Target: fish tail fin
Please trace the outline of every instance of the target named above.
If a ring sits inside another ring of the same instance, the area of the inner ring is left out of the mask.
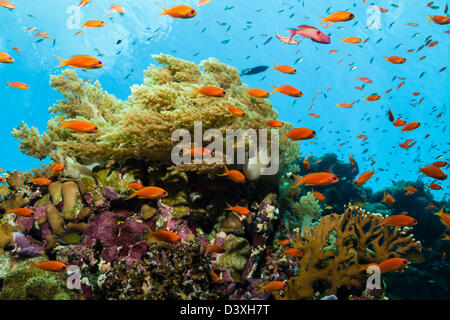
[[[385,62],[389,61],[389,57],[385,57],[387,56],[383,57],[385,58]]]
[[[128,200],[136,196],[137,194],[136,195],[136,190],[134,188],[130,187],[129,188],[131,189],[132,193],[129,197],[124,200]]]
[[[160,15],[161,17],[161,15],[165,15],[169,13],[167,13],[168,10],[163,7],[164,6],[159,5],[163,11]]]
[[[60,122],[61,123],[61,127],[58,129],[62,129],[66,127],[66,123],[64,121],[57,117],[56,120]]]
[[[27,261],[27,262],[29,265],[30,269],[34,269],[37,268],[36,263],[31,261]]]
[[[432,16],[428,16],[427,14],[428,19],[429,18],[426,22],[428,22],[432,21],[433,17]]]
[[[444,236],[445,237],[440,240],[448,240],[449,238],[449,236],[444,232],[443,231]]]
[[[62,63],[54,68],[59,68],[63,67],[67,65],[67,60],[65,60],[55,55],[55,57],[59,59],[61,62]]]
[[[224,163],[225,173],[221,174],[216,174],[219,176],[224,176],[228,175],[228,169]]]
[[[279,88],[276,88],[275,86],[271,86],[275,89],[271,94],[273,94],[279,91]]]
[[[232,207],[227,201],[226,204],[228,207],[224,210],[231,210]]]
[[[10,82],[6,82],[8,83],[8,86],[5,88],[12,86]]]
[[[293,186],[290,188],[294,188],[304,183],[304,182],[303,178],[296,175],[292,173],[293,176],[297,179],[297,183]]]
[[[325,17],[321,17],[319,18],[323,20],[322,21],[319,25],[321,25],[327,21],[327,18]]]

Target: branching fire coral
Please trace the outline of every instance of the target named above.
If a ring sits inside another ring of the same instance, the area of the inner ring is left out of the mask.
[[[369,263],[379,263],[393,257],[401,257],[410,250],[420,251],[421,247],[420,242],[414,240],[412,235],[408,235],[409,229],[395,228],[381,224],[383,217],[379,214],[370,213],[350,204],[341,215],[334,214],[323,217],[318,225],[307,230],[303,237],[298,233],[294,247],[303,251],[304,255],[298,263],[299,269],[298,275],[290,279],[283,296],[277,293],[275,298],[282,299],[313,299],[317,291],[322,295],[337,294],[339,289],[356,290],[363,290],[366,278],[362,266]]]
[[[59,75],[50,77],[50,85],[62,94],[65,100],[60,100],[48,110],[63,121],[78,120],[88,121],[98,126],[100,131],[92,134],[78,133],[59,128],[60,124],[55,118],[49,121],[46,133],[40,135],[36,128],[30,128],[23,123],[11,133],[20,141],[20,150],[26,154],[42,159],[48,156],[56,162],[62,162],[70,157],[75,158],[82,162],[101,162],[113,160],[118,161],[133,158],[141,159],[159,165],[167,166],[172,164],[170,159],[171,151],[177,142],[171,140],[172,132],[177,129],[186,129],[193,133],[194,121],[201,121],[203,130],[214,128],[224,133],[226,129],[256,129],[264,128],[267,121],[276,119],[277,115],[270,102],[264,99],[251,97],[245,93],[246,86],[241,84],[239,73],[235,68],[226,65],[213,58],[202,62],[199,65],[164,54],[152,56],[163,67],[152,65],[144,72],[144,84],[131,86],[131,94],[126,101],[121,101],[103,90],[98,81],[93,84],[85,83],[71,70],[65,70]],[[219,98],[193,94],[195,89],[204,86],[219,86],[228,92],[225,97]],[[298,150],[297,144],[290,141],[281,145],[281,162]],[[224,107],[227,104],[240,108],[245,112],[245,117],[237,117]],[[199,170],[198,167],[185,166],[178,168],[168,168],[180,171]],[[286,129],[290,129],[292,124],[286,124]]]

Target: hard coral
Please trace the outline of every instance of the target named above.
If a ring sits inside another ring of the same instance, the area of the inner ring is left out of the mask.
[[[361,292],[364,288],[366,276],[362,269],[361,265],[372,263],[379,263],[389,258],[400,257],[411,249],[420,251],[421,247],[420,242],[414,240],[412,235],[407,235],[408,229],[394,228],[390,226],[381,225],[382,216],[364,211],[355,206],[349,205],[341,215],[334,214],[322,217],[318,225],[307,230],[303,237],[298,233],[294,247],[303,251],[304,255],[298,263],[299,269],[298,275],[290,279],[282,297],[278,292],[275,296],[279,299],[313,299],[317,290],[322,295],[337,294],[339,289],[355,290]]]

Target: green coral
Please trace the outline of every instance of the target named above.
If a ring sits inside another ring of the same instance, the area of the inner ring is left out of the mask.
[[[0,300],[67,300],[76,298],[76,294],[68,289],[66,287],[66,277],[65,273],[54,273],[35,268],[31,268],[27,263],[23,263],[10,271],[3,277],[3,285],[0,294]]]
[[[292,211],[300,218],[301,222],[301,235],[304,235],[305,231],[310,227],[314,220],[319,219],[323,210],[320,207],[319,202],[315,196],[309,191],[305,196],[301,197],[299,201],[291,204]]]

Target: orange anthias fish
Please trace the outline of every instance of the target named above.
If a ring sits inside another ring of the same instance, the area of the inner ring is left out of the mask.
[[[355,166],[356,164],[356,162],[354,158],[350,155],[349,154],[349,159],[352,166]]]
[[[364,100],[366,101],[376,101],[380,99],[381,98],[378,94],[375,94],[371,95]]]
[[[210,273],[211,279],[214,283],[218,283],[220,281],[220,277],[213,271],[215,270],[210,270]]]
[[[291,188],[294,188],[302,184],[304,184],[308,186],[325,186],[333,184],[338,182],[339,181],[338,177],[331,173],[327,172],[317,172],[315,173],[311,173],[306,175],[302,177],[299,177],[294,174],[293,174],[297,179],[297,183]]]
[[[34,33],[34,37],[40,37],[38,36],[45,38],[50,38],[49,34],[46,32],[41,32],[43,31],[39,32],[35,34]]]
[[[431,204],[426,207],[424,208],[427,210],[431,209],[436,208],[436,205],[432,204]]]
[[[326,22],[332,23],[349,21],[353,19],[354,18],[354,14],[344,11],[339,11],[329,15],[328,17],[319,17],[323,20],[322,21],[320,24],[320,25]]]
[[[0,6],[3,7],[7,8],[8,9],[14,9],[17,7],[14,4],[8,1],[4,0],[0,0]]]
[[[287,245],[291,242],[290,241],[289,239],[281,239],[281,240],[276,243],[276,244],[280,246]]]
[[[369,83],[369,84],[373,82],[372,80],[366,77],[358,77],[356,78],[365,83]]]
[[[392,56],[390,57],[385,57],[386,60],[384,61],[389,61],[394,64],[402,64],[406,62],[406,59],[402,57],[396,56]]]
[[[304,253],[302,252],[304,251],[294,248],[291,248],[284,250],[283,253],[289,256],[294,257],[302,257]]]
[[[105,22],[100,20],[90,20],[83,24],[84,27],[101,27],[105,26]]]
[[[71,130],[74,131],[82,133],[94,133],[99,131],[99,128],[94,124],[85,121],[81,121],[75,120],[76,121],[65,122],[57,118],[57,119],[61,124],[61,125],[60,129],[64,129],[66,128]]]
[[[299,97],[303,96],[303,93],[301,91],[294,87],[289,85],[284,85],[278,88],[271,86],[275,89],[271,94],[278,92],[292,97]]]
[[[446,173],[439,168],[431,165],[430,166],[426,166],[420,169],[419,172],[420,174],[420,172],[424,173],[424,175],[440,180],[445,180],[447,177]]]
[[[14,88],[21,89],[29,89],[29,85],[26,84],[21,82],[8,82],[7,81],[8,85],[7,87],[11,87],[10,86]]]
[[[206,96],[215,97],[222,97],[226,95],[226,91],[218,87],[212,86],[204,86],[206,87],[197,88],[193,94],[194,95],[198,94],[198,93],[202,94]]]
[[[434,183],[430,183],[432,184],[428,185],[428,189],[429,188],[433,190],[440,190],[443,188],[438,184]]]
[[[283,127],[284,125],[285,124],[281,121],[277,120],[271,120],[265,123],[265,125],[267,125],[271,127]]]
[[[396,127],[400,127],[405,125],[406,123],[406,121],[401,119],[398,119],[394,121],[393,124]]]
[[[60,172],[64,170],[65,166],[66,165],[57,163],[52,166],[51,173],[52,175],[58,172]]]
[[[26,208],[17,208],[15,209],[6,209],[9,213],[13,213],[20,216],[27,217],[32,217],[36,215],[36,214],[33,210]]]
[[[434,213],[434,215],[436,215],[440,217],[441,221],[447,228],[448,229],[450,229],[450,214],[444,212],[444,207],[438,212]]]
[[[307,162],[307,158],[306,156],[303,160],[303,167],[306,171],[310,171],[311,167],[308,161]]]
[[[123,7],[118,4],[115,4],[110,7],[110,9],[105,13],[108,14],[114,12],[116,12],[120,14],[120,15],[124,15],[125,13],[125,9],[124,11]]]
[[[419,126],[420,128],[420,123],[418,122],[411,122],[406,124],[405,124],[401,130],[403,132],[407,131],[411,131],[418,128]]]
[[[340,103],[336,105],[336,106],[344,108],[352,108],[353,106],[353,102],[352,104],[348,103],[343,102],[345,103]]]
[[[45,178],[36,178],[29,181],[31,182],[31,183],[39,185],[48,185],[52,183],[53,182],[49,179]]]
[[[405,259],[401,258],[390,258],[378,264],[379,269],[380,267],[380,272],[382,273],[400,270],[407,266],[409,263],[409,261]],[[368,264],[370,265],[364,267],[365,270],[368,266],[375,264]]]
[[[280,281],[272,281],[264,285],[262,285],[257,283],[257,284],[260,288],[260,290],[256,291],[255,294],[259,293],[263,291],[268,292],[278,291],[281,290],[287,286],[288,285],[284,282]]]
[[[283,130],[284,134],[285,132],[285,136],[283,139],[280,143],[281,143],[287,140],[288,138],[294,141],[305,140],[311,139],[315,137],[316,136],[316,132],[314,130],[306,128],[294,128],[287,132]]]
[[[443,167],[449,164],[445,161],[437,161],[432,164],[432,165],[439,168]]]
[[[228,176],[229,179],[237,183],[245,183],[246,181],[245,175],[240,172],[241,171],[233,170],[228,170],[228,169],[225,164],[224,166],[225,168],[225,173],[221,174],[218,174],[218,176]]]
[[[198,6],[209,3],[211,0],[200,0],[196,5]]]
[[[225,210],[228,210],[236,213],[240,215],[244,215],[247,216],[251,215],[251,213],[249,209],[241,206],[235,206],[233,207],[227,203],[227,207],[228,206]]]
[[[142,189],[143,187],[143,185],[139,183],[133,182],[135,183],[127,183],[127,187],[128,186],[133,189],[136,190]]]
[[[177,243],[181,241],[181,237],[177,234],[176,233],[165,230],[160,230],[152,231],[146,226],[145,226],[149,231],[149,233],[144,237],[147,239],[153,237],[160,241],[162,241],[172,243]]]
[[[382,202],[384,202],[389,205],[392,206],[395,204],[395,199],[388,193],[384,193],[383,199]]]
[[[133,193],[127,198],[124,200],[128,200],[132,198],[137,196],[140,199],[160,199],[167,196],[169,194],[165,190],[159,187],[151,186],[149,187],[144,187],[138,190],[136,190],[131,187],[130,187]]]
[[[445,25],[450,23],[450,18],[446,16],[439,15],[436,15],[432,16],[428,16],[429,20],[426,22],[432,21],[436,23],[436,24]]]
[[[188,6],[184,5],[179,5],[173,7],[169,9],[165,9],[164,7],[160,6],[163,11],[164,12],[159,15],[169,15],[174,18],[186,19],[195,17],[197,13],[194,9]]]
[[[372,170],[373,171],[367,171],[361,174],[354,183],[357,185],[355,186],[360,186],[366,183],[372,176],[376,172]]]
[[[29,262],[31,268],[38,268],[46,271],[50,271],[57,272],[64,271],[67,269],[67,265],[58,261],[53,261],[49,260],[51,261],[45,261],[37,263],[31,262]]]
[[[403,189],[407,192],[404,194],[408,195],[413,194],[419,191],[417,190],[419,189],[415,189],[417,188],[410,186],[408,186]]]
[[[275,69],[283,73],[288,74],[296,74],[296,69],[287,65],[275,65],[274,68]]]
[[[70,66],[74,68],[93,69],[95,69],[103,67],[103,63],[99,60],[93,57],[85,55],[77,55],[65,60],[59,57],[57,57],[61,62],[62,63],[55,68],[58,68],[66,66]]]
[[[248,94],[254,97],[261,98],[268,98],[270,95],[270,93],[262,89],[256,88],[252,88],[254,89],[249,89],[245,92]]]
[[[183,151],[183,155],[189,154],[192,156],[197,157],[210,155],[213,152],[207,148],[203,147],[193,147],[195,148],[186,149]]]
[[[325,198],[323,194],[319,192],[313,191],[310,192],[314,195],[315,199],[316,197],[319,201],[324,202],[325,202]]]
[[[341,42],[353,44],[361,43],[362,41],[362,39],[357,37],[349,37],[342,39]]]
[[[213,245],[211,246],[207,246],[206,245],[205,250],[215,253],[223,253],[225,252],[225,248],[222,246]]]
[[[228,105],[225,105],[226,108],[233,114],[237,116],[245,116],[245,112],[239,108]]]
[[[0,63],[13,63],[15,60],[9,55],[3,52],[0,52]]]
[[[398,214],[399,215],[394,215],[387,218],[383,219],[382,225],[388,225],[398,227],[409,227],[413,226],[417,224],[417,220],[411,217],[406,215]]]

